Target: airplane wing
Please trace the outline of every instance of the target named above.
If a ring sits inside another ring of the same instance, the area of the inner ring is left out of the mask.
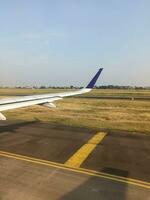
[[[0,100],[0,111],[3,111],[18,108],[30,106],[35,105],[41,105],[49,107],[55,107],[55,105],[51,102],[62,99],[64,97],[79,95],[85,93],[90,92],[91,90],[95,85],[95,84],[103,69],[104,68],[100,68],[96,74],[85,88],[76,91],[68,92],[56,93],[37,95],[27,96],[21,97],[9,98]],[[6,118],[1,112],[0,115],[0,120],[6,120]]]

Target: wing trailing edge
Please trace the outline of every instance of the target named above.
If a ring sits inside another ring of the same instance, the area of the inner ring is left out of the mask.
[[[0,120],[6,120],[6,118],[1,112],[0,115]]]

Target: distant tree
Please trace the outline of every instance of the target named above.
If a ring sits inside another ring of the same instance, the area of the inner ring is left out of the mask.
[[[46,89],[46,86],[41,86],[40,89]]]
[[[71,85],[70,88],[71,89],[73,89],[75,87]]]

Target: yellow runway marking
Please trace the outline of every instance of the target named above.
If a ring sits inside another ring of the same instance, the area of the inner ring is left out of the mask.
[[[84,145],[67,161],[66,161],[65,165],[72,167],[76,167],[76,168],[81,166],[81,165],[86,159],[89,155],[102,140],[106,135],[106,133],[102,132],[100,132],[95,135]]]
[[[0,156],[4,157],[11,158],[18,160],[25,161],[29,163],[32,163],[41,165],[49,167],[54,167],[54,168],[66,170],[74,172],[79,173],[96,177],[101,178],[107,179],[113,181],[119,182],[132,185],[137,186],[148,189],[150,189],[150,183],[148,182],[138,180],[124,177],[113,175],[101,172],[93,171],[95,170],[90,170],[82,168],[78,168],[68,167],[66,165],[53,162],[40,159],[38,159],[30,157],[20,155],[12,153],[1,151],[0,152]]]

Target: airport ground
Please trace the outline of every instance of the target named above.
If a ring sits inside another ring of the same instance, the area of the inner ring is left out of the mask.
[[[50,109],[44,107],[36,106],[9,111],[3,113],[7,116],[8,120],[0,123],[0,200],[11,199],[21,200],[26,199],[32,200],[41,199],[47,200],[52,199],[86,199],[123,200],[127,199],[146,200],[150,200],[150,125],[150,102],[144,100],[110,99],[88,98],[86,96],[83,98],[67,98],[61,101],[56,102],[58,108],[54,109]],[[96,90],[92,93],[100,96],[100,91]],[[142,95],[137,96],[149,96],[148,91]],[[27,91],[21,91],[24,95]],[[6,97],[12,94],[7,93]],[[114,91],[118,95],[119,91]]]
[[[17,120],[21,120],[30,121],[37,120],[50,123],[52,124],[68,126],[102,130],[112,130],[138,132],[149,134],[150,132],[150,100],[132,100],[133,97],[139,97],[141,98],[150,97],[150,90],[95,90],[87,94],[82,95],[77,98],[66,98],[60,101],[55,102],[57,108],[49,110],[47,107],[36,106],[14,110],[11,110],[4,113],[8,119]],[[52,90],[18,89],[10,89],[6,90],[2,89],[0,91],[1,97],[6,96],[25,95],[34,93],[35,94],[43,93],[48,92],[58,92],[61,90]],[[112,99],[109,97],[116,97],[118,96],[123,98],[125,96],[131,99]],[[99,99],[104,96],[108,97],[104,99]]]

